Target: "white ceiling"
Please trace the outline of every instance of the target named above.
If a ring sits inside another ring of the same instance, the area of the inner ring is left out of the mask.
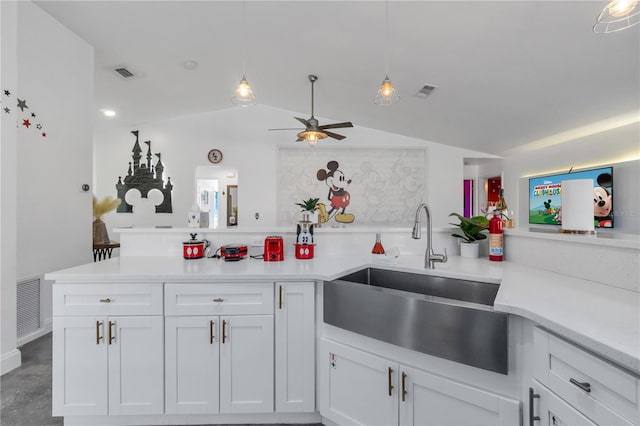
[[[155,120],[235,107],[229,99],[243,72],[243,56],[246,52],[246,75],[260,103],[310,116],[310,90],[307,74],[317,74],[315,115],[331,121],[350,121],[358,125],[492,154],[503,154],[513,148],[595,122],[640,112],[640,26],[612,34],[594,34],[591,29],[605,1],[389,1],[389,74],[403,100],[389,108],[375,106],[372,101],[385,73],[385,1],[248,1],[243,25],[243,1],[225,1],[35,1],[40,7],[95,47],[95,107],[116,109],[118,116],[109,120],[96,113],[96,130],[112,126],[134,126]],[[427,99],[414,95],[425,83],[438,87]],[[137,75],[125,81],[112,70],[123,65]],[[293,119],[275,123],[271,127],[299,127]],[[200,65],[194,70],[186,70],[182,64],[191,59]],[[339,131],[348,137],[349,129]]]

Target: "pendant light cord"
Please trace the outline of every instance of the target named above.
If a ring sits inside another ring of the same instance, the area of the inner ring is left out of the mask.
[[[385,0],[385,70],[387,77],[389,73],[389,37],[388,14],[388,0]]]
[[[246,23],[246,0],[243,0],[243,16],[242,20],[243,36],[243,80],[246,76]]]

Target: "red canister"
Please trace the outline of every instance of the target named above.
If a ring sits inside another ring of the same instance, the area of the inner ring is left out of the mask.
[[[209,243],[207,240],[196,240],[197,234],[195,233],[190,233],[191,240],[183,242],[183,257],[186,259],[198,259],[202,258],[207,247]]]

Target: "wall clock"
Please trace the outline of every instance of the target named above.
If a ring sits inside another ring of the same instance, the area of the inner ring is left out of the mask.
[[[222,161],[223,157],[223,156],[222,152],[218,149],[213,149],[208,152],[208,159],[211,163],[216,164],[220,163]]]

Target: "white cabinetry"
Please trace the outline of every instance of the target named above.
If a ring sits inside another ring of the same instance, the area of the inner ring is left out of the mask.
[[[53,412],[54,416],[125,414],[157,414],[163,412],[163,349],[162,284],[111,286],[72,284],[55,284],[53,291]],[[94,315],[88,315],[92,306]]]
[[[226,284],[170,283],[165,285],[166,331],[166,412],[172,414],[257,413],[274,412],[274,362],[273,283],[244,283]]]
[[[510,425],[519,424],[520,418],[519,402],[490,392],[368,353],[328,340],[323,340],[323,348],[321,352],[326,358],[320,360],[319,372],[328,376],[324,378],[325,407],[321,407],[321,415],[339,424],[384,425],[398,424],[403,425]]]
[[[276,375],[275,380],[276,412],[315,412],[315,289],[312,282],[276,282],[277,303],[275,313],[275,351]]]
[[[529,405],[528,409],[529,425],[551,425],[558,424],[579,425],[586,424],[640,426],[640,382],[637,377],[556,336],[536,327],[533,331],[533,346],[534,350],[533,369],[533,378],[529,390]]]

